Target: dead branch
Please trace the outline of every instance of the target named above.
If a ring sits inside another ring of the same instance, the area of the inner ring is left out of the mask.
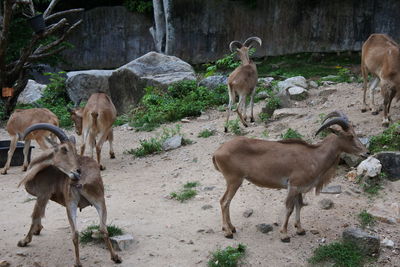
[[[45,18],[45,20],[46,22],[57,17],[64,16],[68,14],[80,12],[84,11],[84,9],[82,8],[78,8],[76,9],[72,9],[59,12],[53,14]]]

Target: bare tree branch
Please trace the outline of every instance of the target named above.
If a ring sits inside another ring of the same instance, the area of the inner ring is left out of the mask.
[[[84,11],[84,8],[79,8],[75,9],[72,9],[68,10],[55,13],[45,18],[45,22],[46,21],[53,19],[57,17],[62,16],[73,13],[80,12]]]
[[[65,46],[62,46],[58,48],[51,51],[47,53],[44,53],[30,56],[28,59],[30,62],[44,58],[55,54],[60,52],[66,48]]]
[[[46,18],[50,15],[56,5],[59,1],[60,0],[52,0],[51,2],[43,14],[43,17]]]

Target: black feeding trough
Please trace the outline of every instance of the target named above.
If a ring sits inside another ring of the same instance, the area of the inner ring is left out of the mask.
[[[12,158],[10,166],[19,166],[23,165],[24,159],[23,150],[24,146],[24,142],[17,142],[17,145]],[[3,140],[5,141],[0,141],[0,168],[4,167],[5,164],[7,160],[10,143],[10,140]],[[28,162],[30,162],[31,152],[32,148],[34,148],[34,146],[30,146],[28,156]]]

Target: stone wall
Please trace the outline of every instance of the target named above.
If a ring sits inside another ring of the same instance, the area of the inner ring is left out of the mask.
[[[400,1],[392,0],[383,1],[377,0],[336,0],[332,1],[314,0],[258,0],[254,9],[248,6],[244,0],[172,0],[172,27],[175,38],[171,45],[171,54],[191,63],[201,63],[218,59],[229,52],[228,45],[231,40],[243,40],[250,36],[259,36],[263,41],[263,47],[257,50],[256,56],[260,57],[305,52],[359,51],[364,40],[372,33],[387,33],[400,42],[400,15],[399,17]],[[79,30],[75,32],[69,41],[77,47],[66,52],[67,59],[75,69],[104,68],[113,68],[118,67],[154,49],[154,44],[148,29],[153,25],[152,18],[126,11],[123,7],[109,7],[90,10],[84,13],[84,21]]]

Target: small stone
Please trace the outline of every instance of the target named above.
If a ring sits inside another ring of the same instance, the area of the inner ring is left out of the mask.
[[[330,194],[339,194],[343,191],[342,190],[340,185],[336,185],[332,186],[324,187],[321,191],[321,193]]]
[[[320,233],[318,230],[312,229],[309,231],[314,235],[316,235]]]
[[[328,96],[333,94],[337,92],[337,89],[332,88],[329,88],[319,91],[318,96],[324,97],[322,96]]]
[[[321,238],[316,241],[320,243],[325,243],[326,242],[326,238]]]
[[[247,209],[247,210],[243,212],[243,216],[246,218],[250,217],[253,213],[254,212],[253,209]]]
[[[357,168],[357,175],[361,175],[369,177],[374,177],[380,174],[382,166],[379,160],[371,156],[365,160],[360,163]]]
[[[266,234],[267,233],[273,230],[273,226],[269,224],[261,223],[263,224],[260,224],[256,225],[257,230],[259,230],[261,232]]]
[[[16,255],[23,257],[26,257],[28,254],[22,251],[18,251],[17,253],[16,251]]]
[[[357,178],[357,174],[356,170],[354,170],[349,172],[345,175],[345,176],[347,180],[351,182],[355,182]]]
[[[181,136],[175,135],[177,136],[174,136],[165,140],[162,146],[164,151],[167,151],[172,150],[178,148],[182,145],[182,141],[183,137]]]
[[[376,255],[379,253],[380,243],[379,237],[371,235],[357,228],[346,228],[343,232],[342,236],[344,241],[347,242],[351,242],[357,244],[357,245],[365,255]]]
[[[211,229],[209,229],[204,232],[210,234],[214,233],[214,230],[210,228]]]
[[[393,241],[386,238],[384,238],[384,239],[381,243],[382,245],[388,248],[392,248],[394,247],[394,243]]]
[[[4,260],[1,260],[0,263],[0,267],[9,267],[11,265],[8,261]]]
[[[207,205],[202,206],[203,211],[204,210],[211,209],[213,206],[209,204],[205,204]]]
[[[182,121],[180,122],[184,123],[188,123],[192,122],[188,119],[184,118],[180,120]]]
[[[331,199],[325,198],[321,200],[320,199],[319,204],[320,208],[323,209],[327,210],[332,208],[334,204],[334,203]]]
[[[302,87],[296,86],[292,87],[291,86],[288,90],[288,92],[290,99],[300,101],[305,99],[308,95],[308,93],[306,89]]]
[[[309,88],[315,88],[313,89],[318,88],[318,84],[314,81],[309,81]]]
[[[122,235],[111,237],[110,239],[114,249],[119,251],[126,250],[130,247],[130,245],[134,243],[134,239],[132,235],[128,234],[124,234],[126,235]]]
[[[195,243],[191,240],[190,239],[187,243],[188,244],[190,244],[191,245]]]
[[[215,187],[215,186],[207,186],[202,189],[205,191],[211,191],[216,188]]]
[[[196,231],[199,233],[205,232],[205,229],[200,229]]]

